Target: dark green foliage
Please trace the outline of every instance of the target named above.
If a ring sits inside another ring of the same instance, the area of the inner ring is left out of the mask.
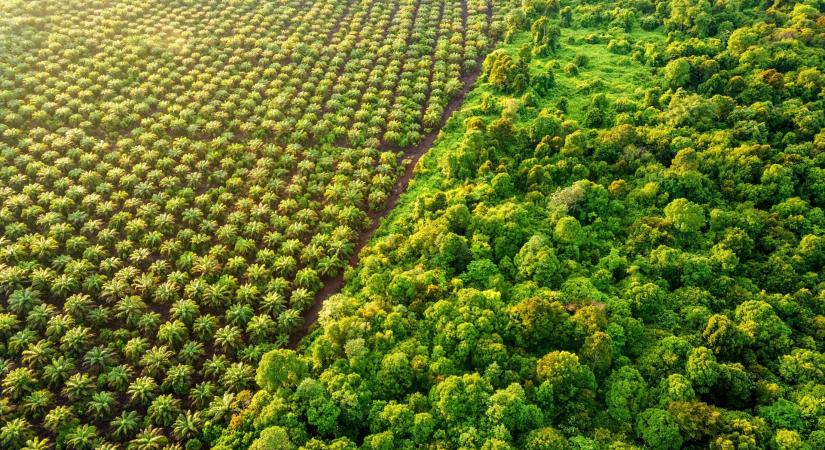
[[[612,106],[609,100],[605,94],[599,93],[591,98],[590,103],[587,107],[584,119],[584,124],[589,127],[596,128],[604,128],[613,124],[613,117]],[[575,64],[574,67],[579,68]]]
[[[256,382],[260,388],[273,392],[282,387],[292,384],[297,384],[303,377],[307,369],[305,364],[294,351],[285,349],[276,349],[264,355],[259,364],[256,377]]]
[[[420,163],[418,178],[350,275],[345,294],[326,303],[320,328],[301,350],[305,380],[261,393],[239,417],[242,424],[223,437],[224,449],[274,426],[285,428],[293,444],[322,448],[310,435],[330,446],[372,448],[685,449],[812,449],[822,447],[825,319],[822,168],[825,139],[822,129],[823,16],[820,7],[794,3],[672,1],[579,2],[554,7],[552,2],[522,2],[507,11],[508,42],[485,59],[483,80],[440,141]],[[531,51],[546,44],[546,30],[558,26],[564,46]]]
[[[523,92],[530,85],[530,77],[527,67],[528,62],[522,56],[514,57],[503,51],[498,50],[491,53],[485,58],[482,70],[489,84],[503,92],[518,94]]]
[[[641,413],[638,418],[637,424],[638,434],[649,448],[657,450],[673,450],[681,448],[682,443],[682,439],[677,425],[670,413],[664,410],[654,408],[650,408]]]
[[[541,57],[546,56],[556,51],[561,34],[560,29],[545,17],[541,17],[532,23],[530,30],[532,42],[532,53],[537,56]]]

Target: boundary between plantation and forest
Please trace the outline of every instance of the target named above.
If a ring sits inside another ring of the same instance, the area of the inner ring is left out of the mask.
[[[441,130],[456,110],[460,107],[468,93],[472,90],[481,72],[481,66],[486,53],[478,56],[475,68],[461,76],[463,87],[459,94],[451,99],[443,113],[439,125],[430,131],[419,144],[404,150],[404,158],[409,161],[402,176],[396,181],[382,210],[369,212],[370,223],[368,227],[360,232],[358,241],[348,262],[348,267],[356,267],[360,259],[360,252],[370,240],[381,222],[394,208],[402,195],[406,190],[413,176],[416,165],[423,155],[431,149]],[[311,305],[303,314],[303,322],[301,328],[291,335],[287,348],[296,350],[305,337],[310,334],[314,325],[325,302],[331,296],[340,292],[344,283],[345,268],[336,275],[322,279],[323,286],[316,294]],[[493,16],[493,9],[492,0],[487,0],[487,16],[488,28],[492,26]],[[468,16],[468,7],[467,0],[462,0],[462,20],[466,28]],[[497,42],[491,41],[486,51],[491,51]]]

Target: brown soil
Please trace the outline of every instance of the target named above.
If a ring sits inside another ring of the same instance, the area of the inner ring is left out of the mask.
[[[463,89],[459,94],[450,100],[443,114],[440,126],[436,127],[417,145],[404,151],[406,159],[410,159],[404,173],[396,182],[386,202],[384,210],[378,211],[369,211],[370,225],[360,233],[358,242],[349,261],[349,267],[355,267],[359,263],[361,249],[367,244],[383,218],[394,208],[400,197],[406,190],[413,175],[414,169],[418,161],[432,146],[444,124],[458,108],[473,87],[480,73],[484,54],[478,58],[476,69],[462,75]],[[313,302],[303,315],[303,323],[300,329],[293,333],[288,344],[288,348],[297,349],[304,337],[311,332],[325,300],[340,291],[344,282],[343,270],[340,274],[323,279],[323,288],[316,293]],[[468,12],[465,0],[462,17],[466,27]],[[488,4],[488,23],[492,23],[492,7]]]

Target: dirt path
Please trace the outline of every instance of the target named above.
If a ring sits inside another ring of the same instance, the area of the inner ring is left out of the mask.
[[[419,160],[433,145],[442,127],[463,102],[466,96],[473,87],[481,71],[481,63],[485,55],[480,55],[475,70],[462,75],[463,88],[459,94],[450,100],[443,114],[440,125],[432,130],[418,145],[405,150],[405,157],[411,161],[406,167],[404,174],[397,180],[387,200],[383,211],[369,211],[370,225],[360,233],[358,241],[349,260],[349,267],[356,267],[360,259],[360,252],[369,241],[382,220],[389,212],[393,210],[401,196],[406,190],[413,175],[414,168]],[[287,348],[297,349],[304,337],[308,335],[318,318],[321,309],[325,300],[340,291],[344,282],[344,270],[337,275],[323,279],[323,287],[314,297],[312,305],[304,312],[302,328],[291,335]],[[492,23],[492,5],[488,3],[487,17],[488,23]],[[462,13],[463,20],[466,25],[468,13],[466,2],[462,2],[465,6]]]

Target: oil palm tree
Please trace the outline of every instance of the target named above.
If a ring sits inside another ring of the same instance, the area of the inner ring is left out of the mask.
[[[107,418],[117,406],[117,402],[113,394],[107,391],[101,391],[93,394],[87,406],[87,413],[94,419],[99,420]]]
[[[89,327],[81,326],[74,326],[66,331],[60,339],[60,347],[63,352],[78,354],[83,351],[91,341],[93,338],[94,334]]]
[[[229,364],[229,360],[224,355],[216,354],[210,358],[203,363],[203,372],[205,376],[210,377],[214,379],[218,379],[222,376]]]
[[[175,302],[170,309],[170,314],[173,319],[177,319],[182,321],[186,324],[192,324],[194,320],[200,315],[200,309],[197,303],[190,299],[182,299]]]
[[[82,294],[75,294],[67,298],[64,303],[63,311],[77,321],[81,322],[85,320],[94,304],[92,300],[88,295]]]
[[[278,318],[278,324],[281,331],[287,334],[291,334],[291,333],[301,322],[302,318],[300,314],[297,310],[290,308],[281,313]]]
[[[25,445],[20,450],[49,450],[51,447],[51,443],[48,438],[34,437],[26,441]]]
[[[137,434],[134,439],[130,440],[126,448],[128,450],[162,450],[168,443],[168,438],[163,433],[161,429],[149,425]]]
[[[29,345],[27,349],[22,352],[21,359],[23,363],[30,367],[39,368],[47,363],[51,358],[54,353],[53,345],[51,341],[45,340],[41,340],[37,342]]]
[[[41,389],[32,392],[25,397],[20,405],[21,409],[26,416],[34,419],[41,418],[47,411],[53,400],[53,395],[49,390]]]
[[[225,352],[229,352],[238,348],[243,342],[243,333],[239,327],[232,325],[227,325],[215,331],[214,342],[216,346]]]
[[[39,291],[29,288],[24,288],[13,291],[8,298],[8,310],[19,315],[25,314],[41,303],[41,296]]]
[[[202,343],[194,341],[189,341],[184,343],[177,355],[179,361],[185,364],[193,364],[201,359],[205,353],[204,346]]]
[[[219,324],[218,318],[210,314],[205,314],[195,320],[193,327],[193,331],[195,335],[199,340],[207,342],[212,341]]]
[[[288,255],[284,255],[279,257],[274,261],[273,268],[275,273],[279,275],[287,277],[293,274],[297,267],[297,262],[294,257]]]
[[[26,325],[32,329],[41,331],[44,330],[49,319],[56,314],[56,309],[53,305],[45,304],[42,304],[35,306],[31,309],[26,317]],[[0,325],[0,330],[2,330],[2,325]],[[0,331],[0,335],[3,335],[2,331]]]
[[[33,330],[26,328],[24,328],[11,336],[6,343],[8,352],[14,355],[21,354],[26,348],[37,340],[37,333]]]
[[[186,393],[189,390],[192,373],[192,367],[185,364],[179,364],[172,367],[168,370],[164,379],[161,385],[162,389],[173,392],[179,395]]]
[[[70,316],[66,314],[57,314],[50,318],[47,323],[45,333],[47,337],[58,339],[62,337],[75,323],[74,319]]]
[[[250,366],[241,362],[237,362],[230,365],[225,371],[221,381],[227,391],[236,392],[249,388],[253,384],[255,375],[254,369]]]
[[[178,297],[178,288],[176,284],[167,280],[166,282],[160,284],[153,292],[152,296],[156,303],[164,304],[168,304],[177,299]]]
[[[149,342],[145,338],[141,337],[134,337],[125,343],[122,351],[127,360],[135,364],[146,351],[149,346]]]
[[[213,383],[207,381],[203,381],[194,386],[189,393],[189,399],[194,407],[200,410],[207,406],[214,396],[218,394],[218,390]]]
[[[157,334],[157,340],[162,343],[166,344],[173,348],[175,348],[182,344],[188,339],[189,335],[187,327],[185,323],[179,320],[175,320],[162,324],[159,328]]]
[[[180,413],[180,401],[171,395],[166,394],[159,396],[153,400],[147,411],[147,417],[152,425],[168,426],[172,424],[175,419]]]
[[[187,410],[187,411],[179,415],[173,425],[173,436],[180,441],[184,441],[198,435],[203,421],[200,412],[194,412]]]
[[[117,392],[124,392],[128,386],[133,371],[128,365],[118,365],[111,368],[106,374],[105,378],[107,387]]]
[[[100,305],[94,307],[90,310],[88,314],[86,323],[91,326],[98,329],[105,328],[109,321],[111,315],[111,311],[109,307]]]
[[[282,312],[287,303],[284,295],[277,291],[272,291],[263,296],[258,309],[263,313],[270,315],[276,315],[281,312]]]
[[[155,311],[149,311],[141,316],[141,317],[137,324],[137,329],[146,334],[155,333],[159,326],[162,319],[160,313]]]
[[[2,382],[3,393],[14,400],[20,399],[36,388],[38,384],[38,380],[33,370],[27,367],[22,367],[13,369],[6,374]]]
[[[74,422],[76,419],[71,407],[63,405],[58,405],[49,411],[46,415],[43,421],[43,426],[48,430],[55,433]]]
[[[140,318],[148,311],[148,307],[140,297],[136,296],[129,296],[117,301],[114,307],[115,316],[125,322],[127,326],[132,327],[136,326]]]
[[[0,313],[0,336],[6,338],[19,329],[20,322],[16,316],[16,315],[9,313]]]
[[[250,320],[246,330],[251,342],[260,343],[271,339],[277,332],[277,325],[269,314],[261,314],[255,316]]]
[[[151,400],[155,398],[156,393],[158,390],[158,386],[156,382],[153,378],[145,376],[136,378],[127,389],[127,393],[133,403],[137,403],[143,405],[147,405]]]
[[[71,373],[76,367],[72,358],[64,355],[60,355],[52,359],[51,362],[44,367],[42,377],[43,379],[49,387],[54,387],[59,385],[68,378]]]
[[[100,439],[97,428],[93,425],[79,424],[66,434],[66,447],[72,450],[90,450],[95,448]]]
[[[208,285],[205,290],[203,299],[207,305],[216,307],[221,306],[228,300],[231,294],[231,288],[226,283],[218,282]]]
[[[120,415],[114,418],[110,423],[111,429],[114,436],[118,439],[123,440],[133,435],[140,427],[141,422],[139,414],[135,411],[122,411]]]
[[[317,272],[320,277],[328,277],[332,276],[336,273],[342,268],[342,264],[340,258],[326,256],[319,259],[317,265]]]
[[[76,292],[80,286],[80,282],[77,277],[65,273],[55,277],[51,283],[50,292],[58,298],[64,298],[73,292]]]
[[[66,381],[61,392],[70,402],[80,402],[85,400],[94,392],[95,386],[94,380],[87,373],[77,373],[71,375]]]
[[[312,293],[308,290],[302,287],[299,287],[293,291],[290,297],[290,305],[294,309],[298,311],[303,311],[312,303],[313,297]],[[290,320],[294,319],[293,317],[289,317]]]
[[[15,418],[7,421],[5,423],[0,429],[0,442],[3,448],[15,449],[22,447],[23,443],[31,436],[31,426],[25,418]]]
[[[249,304],[242,303],[238,303],[229,308],[226,313],[226,319],[228,323],[235,325],[239,327],[244,327],[249,321],[254,314],[254,311]]]
[[[319,289],[322,285],[320,278],[315,270],[311,268],[307,267],[300,270],[296,273],[295,280],[295,284],[300,287],[313,291]]]
[[[102,346],[95,346],[86,353],[83,359],[85,366],[93,373],[99,373],[104,371],[114,362],[114,357],[109,349]]]

